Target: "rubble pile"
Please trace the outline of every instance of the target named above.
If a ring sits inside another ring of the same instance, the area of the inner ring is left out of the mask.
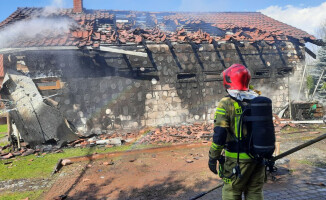
[[[211,123],[196,123],[177,126],[162,126],[154,128],[146,127],[140,130],[130,132],[126,131],[122,133],[121,130],[117,130],[108,134],[94,135],[88,138],[80,138],[67,144],[68,147],[78,147],[82,148],[96,146],[102,146],[109,148],[116,146],[132,144],[165,144],[169,143],[176,144],[180,144],[200,142],[206,143],[212,139],[214,125]],[[57,153],[62,151],[59,146],[47,145],[39,145],[32,149],[27,148],[22,142],[22,147],[19,151],[7,152],[6,149],[10,148],[10,144],[3,147],[0,146],[0,159],[9,159],[18,156],[26,156],[31,154],[42,155],[51,152]],[[295,127],[299,126],[305,128],[302,124],[297,125],[288,121],[290,119],[281,119],[274,115],[274,125],[276,134],[280,134],[281,130],[286,127]],[[298,131],[302,133],[306,131]]]
[[[85,138],[79,139],[67,145],[73,147],[84,147],[98,145],[103,145],[106,147],[118,146],[120,145],[133,143],[140,144],[149,144],[172,143],[189,143],[204,140],[208,140],[212,137],[213,131],[213,124],[199,123],[195,123],[191,125],[171,126],[163,126],[151,129],[147,128],[138,131],[132,132],[121,133],[115,132],[111,134],[107,134],[97,135],[90,138]]]
[[[22,147],[20,150],[16,150],[10,151],[12,152],[6,151],[11,147],[8,143],[8,145],[1,147],[0,145],[0,159],[8,159],[13,158],[19,156],[27,156],[33,154],[34,154],[37,156],[43,156],[49,153],[59,153],[63,152],[63,150],[51,145],[37,146],[37,148],[35,149],[31,149],[26,147]]]
[[[166,143],[186,143],[200,141],[204,139],[208,140],[212,137],[213,131],[213,124],[199,123],[195,123],[191,125],[173,126],[165,126],[159,127],[153,130],[143,134],[143,135],[137,142],[141,144],[145,144]]]

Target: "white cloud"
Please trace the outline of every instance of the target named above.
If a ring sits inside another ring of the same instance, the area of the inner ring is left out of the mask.
[[[297,7],[290,5],[284,7],[276,6],[271,6],[265,9],[259,10],[258,11],[268,16],[285,23],[305,31],[311,34],[318,36],[318,29],[321,25],[326,19],[326,1],[318,6],[314,7],[307,7],[303,8],[301,7]]]

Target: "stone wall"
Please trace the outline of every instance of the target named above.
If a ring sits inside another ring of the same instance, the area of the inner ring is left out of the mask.
[[[31,52],[20,55],[27,67],[29,72],[24,73],[36,80],[47,77],[59,77],[61,82],[61,89],[55,90],[41,90],[42,95],[46,96],[58,94],[51,98],[58,102],[58,107],[81,133],[104,132],[113,128],[129,128],[143,126],[153,126],[167,124],[191,123],[198,121],[212,121],[217,103],[226,93],[223,87],[222,80],[220,75],[223,70],[234,63],[243,63],[250,69],[252,76],[251,84],[257,89],[262,91],[262,95],[272,98],[275,113],[288,102],[290,97],[296,94],[303,68],[304,56],[303,48],[287,42],[275,45],[262,44],[255,46],[248,43],[237,45],[232,43],[208,44],[173,44],[173,49],[164,44],[148,45],[149,57],[145,58],[141,57],[93,51],[65,51]],[[125,49],[147,52],[142,46],[124,46]]]

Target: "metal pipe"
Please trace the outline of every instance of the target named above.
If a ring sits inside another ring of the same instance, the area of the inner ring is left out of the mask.
[[[324,139],[326,139],[326,133],[322,135],[305,143],[291,149],[279,155],[272,158],[272,159],[270,160],[275,161],[284,157],[293,153],[302,149],[311,145]]]
[[[214,191],[214,190],[219,188],[223,186],[224,184],[225,183],[221,183],[219,184],[213,188],[212,188],[209,190],[205,192],[203,192],[192,198],[189,200],[194,200],[198,199],[211,192]]]

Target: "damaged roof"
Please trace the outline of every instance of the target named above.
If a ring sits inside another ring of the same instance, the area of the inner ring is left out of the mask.
[[[30,21],[34,19],[54,19],[59,21],[63,19],[73,21],[68,30],[60,30],[49,31],[30,38],[23,37],[6,44],[6,48],[13,47],[33,47],[56,46],[77,46],[81,48],[86,46],[90,46],[96,48],[101,45],[116,44],[135,43],[139,44],[144,41],[148,41],[156,43],[163,43],[168,40],[172,42],[187,42],[191,41],[197,43],[218,41],[228,41],[232,40],[253,42],[264,41],[271,44],[278,40],[295,40],[303,43],[316,40],[316,38],[304,31],[271,18],[259,12],[219,12],[201,13],[179,12],[149,12],[127,11],[105,10],[85,10],[81,13],[74,13],[72,9],[59,9],[54,12],[46,13],[44,8],[19,8],[0,24],[0,31],[4,30],[20,21]]]

